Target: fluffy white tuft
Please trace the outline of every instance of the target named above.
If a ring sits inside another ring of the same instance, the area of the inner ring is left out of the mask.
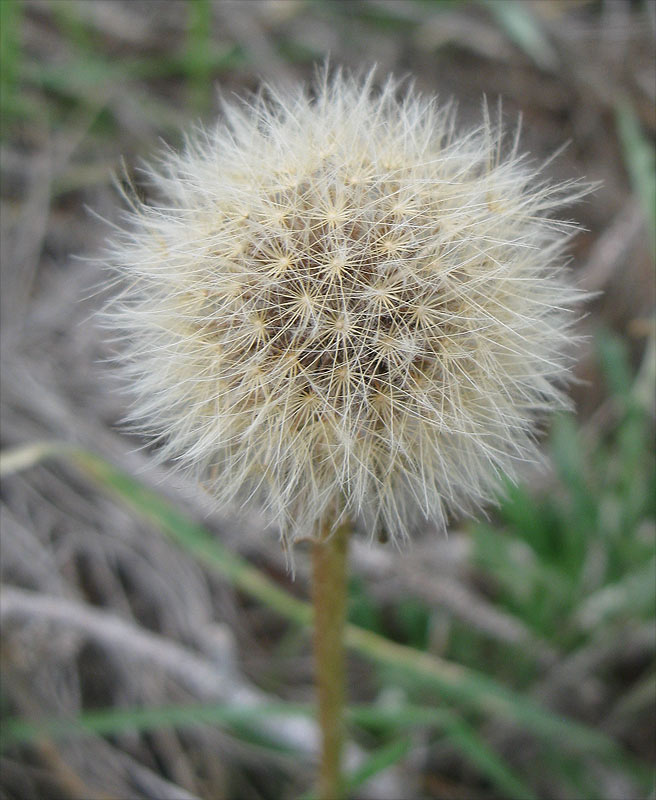
[[[558,384],[567,372],[573,307],[581,296],[565,279],[563,249],[576,226],[549,218],[552,210],[586,192],[574,183],[551,186],[517,152],[517,142],[506,152],[501,127],[488,121],[464,135],[455,131],[453,112],[390,80],[376,93],[372,81],[323,73],[311,96],[303,89],[281,96],[270,90],[244,105],[225,104],[223,118],[213,129],[192,132],[182,153],[166,152],[148,172],[160,203],[136,202],[110,258],[124,276],[122,293],[108,312],[111,326],[125,334],[123,370],[136,397],[134,418],[162,440],[161,458],[175,458],[188,467],[219,501],[259,502],[289,539],[312,533],[316,525],[348,513],[370,531],[402,539],[423,519],[443,526],[448,511],[464,512],[491,498],[500,473],[514,476],[519,465],[539,455],[531,433],[536,417],[566,404]]]

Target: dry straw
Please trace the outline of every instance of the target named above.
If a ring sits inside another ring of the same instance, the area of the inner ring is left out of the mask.
[[[111,260],[123,276],[123,291],[108,313],[111,326],[125,333],[124,373],[136,398],[133,418],[162,441],[159,454],[189,467],[220,503],[237,501],[260,504],[290,542],[306,534],[327,541],[346,519],[356,520],[372,536],[383,532],[400,541],[428,519],[443,528],[448,512],[464,513],[491,498],[500,474],[514,476],[520,466],[538,455],[532,431],[538,418],[566,403],[560,384],[567,373],[575,305],[582,295],[567,281],[563,251],[576,225],[551,218],[551,213],[587,191],[575,181],[552,186],[517,148],[517,137],[505,147],[503,128],[485,113],[481,126],[464,134],[456,130],[453,110],[390,79],[376,91],[371,74],[363,80],[323,70],[313,89],[279,94],[269,88],[245,104],[225,103],[219,124],[190,133],[182,152],[166,151],[147,172],[156,200],[133,203],[128,222],[114,244]],[[328,653],[340,637],[319,643],[318,649]],[[336,790],[332,775],[322,796]]]

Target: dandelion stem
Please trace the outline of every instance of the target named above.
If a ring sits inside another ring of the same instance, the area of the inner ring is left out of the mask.
[[[322,742],[318,794],[319,800],[340,800],[344,797],[340,766],[343,741],[343,711],[345,691],[345,671],[344,638],[347,588],[346,583],[347,551],[349,524],[343,524],[331,536],[329,524],[323,527],[319,538],[314,542],[312,555],[313,569],[314,639],[319,722],[322,735]]]

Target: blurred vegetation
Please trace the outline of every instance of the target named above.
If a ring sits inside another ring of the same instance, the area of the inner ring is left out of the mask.
[[[123,159],[132,173],[162,138],[176,145],[189,122],[217,113],[217,86],[225,94],[256,89],[262,76],[283,83],[305,78],[329,52],[332,63],[413,74],[422,89],[457,95],[464,120],[476,118],[482,95],[503,95],[507,115],[524,112],[526,145],[545,158],[568,138],[571,146],[553,163],[554,176],[581,175],[603,182],[592,201],[569,212],[588,229],[574,242],[573,263],[580,284],[594,292],[581,330],[588,335],[572,392],[578,411],[556,419],[545,437],[546,470],[506,490],[487,521],[455,521],[447,541],[398,555],[376,545],[374,566],[355,553],[350,596],[351,700],[348,734],[358,756],[348,772],[353,796],[493,800],[654,798],[656,671],[656,533],[654,267],[656,184],[654,172],[656,19],[652,3],[401,0],[278,0],[258,2],[76,0],[0,0],[0,80],[3,264],[3,524],[5,528],[1,790],[6,798],[130,796],[260,798],[299,797],[311,786],[312,755],[296,732],[312,717],[307,594],[301,549],[296,582],[291,582],[275,541],[212,516],[201,526],[189,509],[189,490],[166,473],[153,492],[147,449],[138,462],[129,454],[144,444],[120,431],[121,395],[107,391],[97,360],[112,356],[92,322],[101,274],[70,256],[98,252],[105,230],[84,212],[85,205],[114,220],[119,203],[110,184]],[[52,637],[54,621],[26,616],[38,599],[75,603],[75,609],[122,618],[138,636],[157,635],[157,643],[224,669],[225,653],[216,660],[194,615],[222,622],[238,656],[229,671],[248,702],[234,702],[183,684],[180,675],[147,684],[118,645],[98,644],[86,628]],[[46,439],[73,442],[81,448],[13,450],[17,446]]]

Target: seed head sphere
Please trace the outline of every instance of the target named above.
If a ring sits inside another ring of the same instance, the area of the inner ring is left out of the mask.
[[[426,519],[444,527],[448,512],[467,512],[490,498],[501,474],[512,476],[538,453],[532,433],[536,417],[566,403],[560,385],[567,371],[573,307],[581,294],[566,282],[563,251],[575,225],[550,218],[551,211],[584,192],[576,183],[552,185],[544,180],[485,114],[480,128],[458,134],[452,111],[392,80],[376,91],[371,80],[322,72],[312,92],[262,93],[246,104],[225,104],[219,125],[191,133],[182,152],[167,152],[148,171],[158,202],[136,202],[112,249],[111,261],[123,274],[123,290],[110,311],[111,325],[125,334],[123,371],[135,395],[134,418],[161,441],[160,455],[184,463],[220,502],[259,503],[289,540],[312,533],[316,526],[349,514],[370,532],[402,539]]]

